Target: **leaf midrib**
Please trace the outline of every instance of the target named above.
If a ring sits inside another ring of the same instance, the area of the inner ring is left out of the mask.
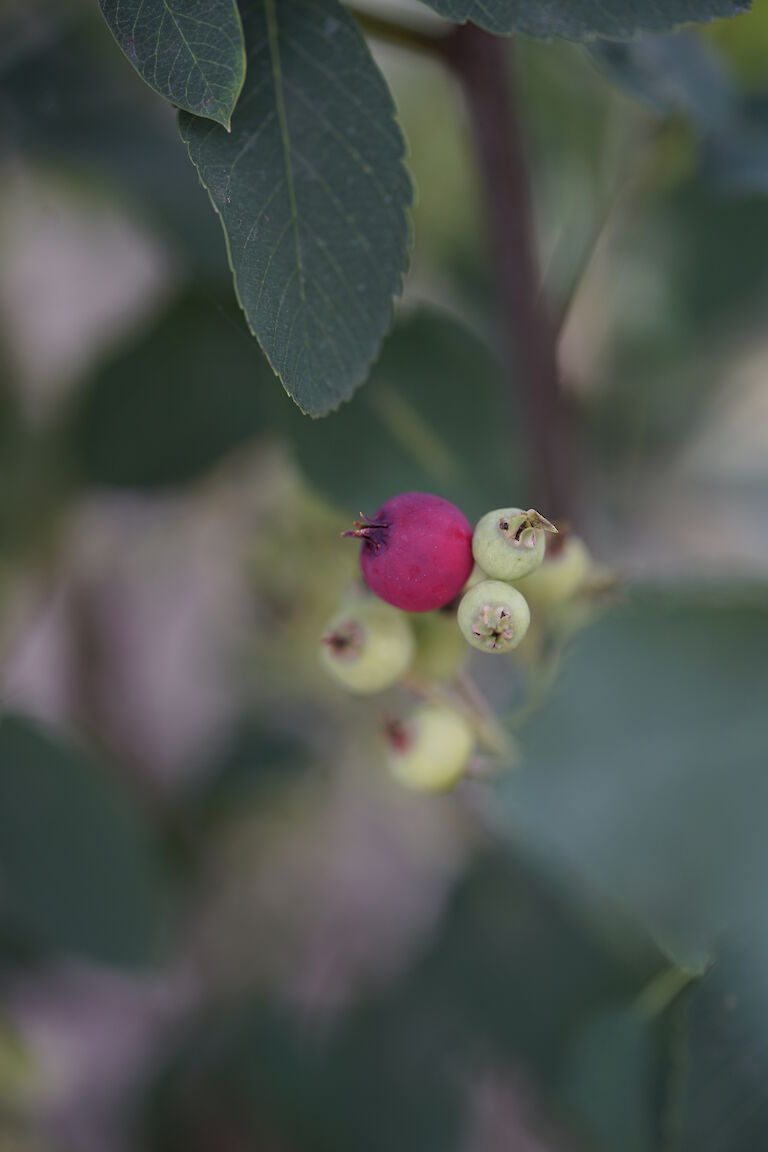
[[[167,0],[162,0],[163,5],[177,30],[179,35],[203,81],[206,91],[212,100],[217,100],[211,87],[206,74],[196,54],[188,41],[178,20],[176,12],[173,10]],[[157,63],[159,56],[159,49],[160,29],[158,33],[155,58]],[[157,83],[157,73],[155,68],[155,78]]]
[[[307,341],[306,322],[306,280],[298,224],[298,211],[291,158],[291,147],[285,100],[275,0],[264,0],[269,48],[275,95],[275,102],[280,132],[288,197],[295,242],[295,248],[301,307],[303,313],[305,345]]]

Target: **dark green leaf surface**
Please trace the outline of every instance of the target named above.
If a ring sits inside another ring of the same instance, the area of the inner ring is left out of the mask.
[[[463,1101],[448,1077],[434,1034],[413,1028],[408,1018],[391,1003],[366,1005],[324,1036],[295,1018],[264,1003],[244,1001],[202,1015],[183,1038],[150,1095],[145,1145],[157,1152],[199,1152],[216,1145],[225,1130],[233,1147],[286,1149],[292,1152],[382,1152],[419,1152],[433,1148],[453,1152],[460,1147]]]
[[[439,931],[431,947],[408,978],[407,995],[414,1005],[431,1010],[451,1034],[465,1035],[465,1049],[490,1047],[511,1063],[519,1063],[539,1085],[551,1090],[561,1082],[570,1047],[587,1023],[611,1006],[630,1002],[666,964],[665,958],[643,933],[597,904],[570,898],[519,859],[494,851],[480,856],[455,889]]]
[[[663,1146],[667,1113],[670,1105],[669,1065],[679,1024],[676,1008],[657,1019],[648,1020],[635,1006],[611,1008],[592,1017],[575,1036],[570,1046],[560,1090],[565,1106],[582,1119],[585,1127],[595,1139],[597,1148],[625,1152],[658,1152]]]
[[[750,6],[748,0],[427,0],[431,7],[450,20],[461,22],[469,20],[492,32],[501,34],[519,31],[535,36],[548,37],[554,36],[577,40],[589,39],[597,36],[618,39],[629,37],[642,30],[664,32],[684,23],[709,21],[716,18],[732,16],[748,11]]]
[[[371,999],[354,1005],[329,1028],[314,1030],[305,1022],[248,1002],[209,1012],[184,1036],[152,1094],[149,1116],[150,1146],[168,1152],[206,1149],[223,1127],[245,1147],[277,1147],[299,1152],[418,1152],[466,1148],[471,1109],[469,1082],[486,1068],[513,1068],[531,1090],[556,1095],[568,1070],[572,1043],[612,1005],[630,1004],[665,962],[654,947],[623,924],[583,914],[514,860],[492,851],[477,858],[456,886],[433,941],[411,970]],[[577,1101],[575,1123],[588,1119],[584,1099],[592,1094],[592,1084]],[[594,1091],[601,1092],[611,1081],[598,1075]],[[637,1092],[637,1107],[644,1098],[642,1083]]]
[[[768,920],[762,908],[759,923],[719,949],[715,963],[690,994],[685,1003],[686,1048],[680,1053],[677,1073],[681,1088],[675,1146],[682,1152],[753,1152],[764,1147],[768,1126]]]
[[[724,590],[667,592],[651,589],[634,593],[627,602],[581,636],[568,654],[552,695],[523,736],[523,769],[505,783],[495,801],[496,819],[550,867],[561,867],[644,922],[670,950],[687,962],[699,961],[729,927],[764,911],[764,875],[768,866],[765,813],[768,808],[768,726],[765,721],[765,701],[768,696],[768,600],[762,588],[752,593]]]
[[[295,737],[274,730],[251,719],[235,730],[228,745],[208,768],[197,788],[192,793],[189,803],[196,817],[203,825],[243,813],[250,806],[267,803],[302,779],[309,766],[309,755],[306,747]]]
[[[303,411],[318,417],[337,407],[364,379],[391,322],[393,297],[399,295],[407,262],[411,184],[403,164],[404,144],[388,90],[354,21],[335,0],[247,0],[242,10],[248,53],[248,79],[229,134],[182,113],[181,133],[224,228],[238,296],[249,323],[285,387]]]
[[[0,925],[12,938],[26,942],[36,950],[79,955],[98,962],[127,966],[149,961],[156,945],[157,881],[148,831],[127,797],[81,752],[30,721],[7,714],[0,719]]]
[[[85,483],[132,488],[156,488],[190,482],[218,462],[224,454],[264,429],[262,394],[274,385],[269,366],[238,315],[234,320],[217,308],[216,300],[189,295],[176,302],[155,325],[101,366],[76,402],[72,420],[77,473]]]
[[[235,0],[99,0],[102,12],[123,52],[148,84],[174,104],[198,116],[212,119],[227,127],[245,79],[245,51],[241,24]]]
[[[634,1144],[618,1135],[634,1104],[628,1095],[620,1112],[606,1104],[612,1099],[603,1056],[612,1043],[634,1093],[640,1075],[657,1082],[644,1037],[622,1015],[604,1024],[613,1035],[587,1032],[572,1056],[576,1069],[565,1083],[576,1104],[582,1099],[609,1147],[667,1148],[676,1152],[745,1152],[763,1145],[768,1115],[766,1104],[768,991],[768,922],[763,881],[768,867],[765,816],[768,805],[768,734],[764,704],[768,691],[768,597],[759,589],[641,590],[580,638],[571,650],[552,696],[524,735],[522,772],[503,787],[504,814],[498,818],[546,869],[561,872],[578,888],[599,891],[648,925],[669,951],[700,966],[707,955],[714,957],[711,969],[683,991],[668,1025],[670,1046],[660,1068],[666,1082],[663,1104],[664,1142],[656,1140],[643,1110],[632,1125]],[[602,1070],[604,1092],[595,1091],[590,1065]],[[647,1135],[639,1142],[641,1114]]]

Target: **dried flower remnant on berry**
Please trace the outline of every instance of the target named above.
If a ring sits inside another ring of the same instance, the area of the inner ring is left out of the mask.
[[[535,549],[537,541],[537,533],[550,533],[557,534],[558,528],[534,509],[530,509],[514,517],[502,516],[499,522],[499,530],[510,537],[511,543],[522,548]]]
[[[527,633],[530,623],[530,612],[527,602],[520,592],[504,582],[489,580],[476,585],[465,594],[458,608],[458,621],[460,629],[469,643],[481,651],[498,654],[511,651],[519,645]]]
[[[331,677],[350,692],[364,694],[382,691],[397,683],[407,671],[413,661],[415,650],[415,641],[408,617],[371,596],[357,596],[331,620],[320,642],[320,662]]]
[[[481,518],[475,528],[472,545],[474,558],[479,567],[493,579],[508,581],[518,580],[527,575],[542,563],[545,553],[545,539],[547,535],[557,533],[557,527],[534,509],[525,510],[513,507],[491,511]]]

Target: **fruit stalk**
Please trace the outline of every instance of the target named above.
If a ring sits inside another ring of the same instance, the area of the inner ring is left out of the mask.
[[[542,287],[537,258],[529,179],[515,86],[513,45],[468,23],[440,41],[440,53],[462,84],[467,101],[487,206],[489,250],[495,269],[499,299],[499,340],[512,403],[517,404],[521,384],[526,412],[526,441],[530,449],[531,485],[534,502],[560,518],[573,519],[574,480],[566,415],[557,362],[556,333]]]
[[[455,687],[475,725],[480,741],[488,751],[494,755],[503,757],[507,763],[513,762],[514,745],[512,739],[471,678],[465,673],[459,673],[455,678]]]

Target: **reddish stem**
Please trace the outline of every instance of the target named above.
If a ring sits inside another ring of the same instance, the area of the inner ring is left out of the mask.
[[[439,52],[461,82],[468,105],[486,200],[490,251],[499,295],[499,326],[505,371],[509,374],[509,391],[515,405],[522,394],[528,443],[531,449],[532,501],[551,518],[572,516],[574,481],[556,351],[556,331],[541,287],[528,170],[517,101],[512,44],[467,24],[438,42]]]

